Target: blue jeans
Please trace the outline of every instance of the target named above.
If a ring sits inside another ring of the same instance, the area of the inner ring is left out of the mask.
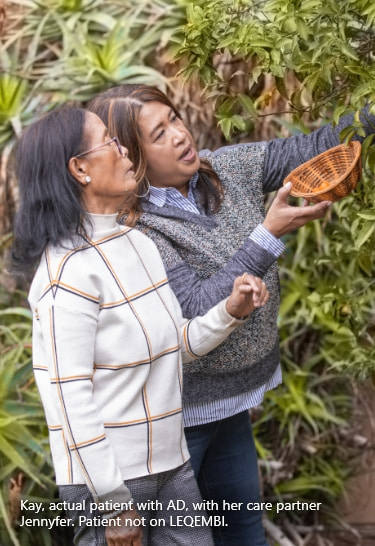
[[[213,531],[215,546],[267,546],[264,530],[262,524],[262,511],[247,510],[247,504],[260,502],[260,495],[257,459],[249,413],[245,411],[234,416],[212,423],[184,428],[191,457],[191,461],[203,499],[212,501],[212,510],[206,507],[208,515],[217,515],[224,516],[227,526],[213,527]],[[237,503],[238,510],[223,510],[223,500],[227,503]]]

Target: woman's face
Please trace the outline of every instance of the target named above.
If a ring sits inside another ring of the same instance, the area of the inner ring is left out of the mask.
[[[84,188],[85,207],[90,212],[100,214],[111,214],[116,212],[123,201],[126,193],[136,191],[137,183],[134,176],[133,165],[127,156],[127,149],[121,146],[123,155],[121,155],[116,142],[112,141],[107,129],[99,117],[87,111],[84,129],[84,134],[88,152],[79,154],[78,160],[84,170],[84,181],[88,175],[91,180]]]
[[[174,187],[182,193],[187,195],[187,185],[189,180],[198,169],[200,165],[200,160],[192,136],[185,126],[181,119],[179,119],[171,108],[157,101],[153,101],[142,105],[138,119],[143,145],[147,158],[147,164],[146,175],[152,185],[158,187]]]

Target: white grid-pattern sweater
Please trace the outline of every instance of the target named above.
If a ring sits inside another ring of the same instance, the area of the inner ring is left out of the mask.
[[[126,502],[130,497],[122,481],[178,467],[189,458],[183,433],[181,406],[181,364],[214,348],[240,323],[228,314],[223,301],[203,317],[189,321],[183,319],[180,307],[167,281],[164,266],[153,242],[138,231],[117,225],[115,215],[90,215],[94,230],[89,240],[82,240],[72,248],[47,248],[34,278],[29,295],[29,301],[34,315],[33,338],[33,363],[35,376],[46,414],[57,485],[87,484],[96,499]]]

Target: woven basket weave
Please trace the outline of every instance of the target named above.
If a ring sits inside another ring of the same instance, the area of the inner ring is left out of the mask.
[[[290,194],[297,197],[302,197],[310,201],[315,202],[327,200],[332,201],[336,201],[348,195],[355,187],[361,177],[362,166],[361,163],[361,145],[358,141],[353,141],[348,144],[342,144],[332,148],[304,163],[290,173],[283,182],[284,186],[288,181],[292,182],[292,188]]]

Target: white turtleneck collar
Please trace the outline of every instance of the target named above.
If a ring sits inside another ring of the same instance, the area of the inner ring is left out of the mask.
[[[87,213],[87,219],[89,223],[92,227],[93,233],[96,234],[104,232],[109,232],[116,228],[120,227],[117,221],[118,213],[110,214],[101,214]]]

